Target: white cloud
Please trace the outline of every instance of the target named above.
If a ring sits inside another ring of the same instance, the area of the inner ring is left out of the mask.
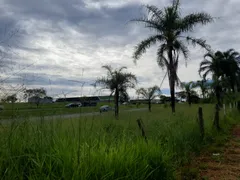
[[[132,57],[134,46],[139,42],[148,36],[150,32],[136,24],[128,23],[131,19],[142,16],[141,4],[154,4],[161,8],[170,3],[170,1],[148,0],[127,0],[121,1],[105,0],[101,1],[93,0],[76,1],[58,0],[48,1],[52,7],[43,8],[43,2],[33,3],[28,0],[6,0],[3,15],[0,20],[0,24],[6,21],[5,18],[11,19],[21,27],[21,32],[18,46],[14,46],[14,50],[18,53],[18,56],[13,56],[19,64],[29,64],[34,63],[34,65],[24,70],[24,73],[30,73],[37,76],[38,74],[46,76],[57,83],[52,86],[51,94],[61,93],[61,91],[71,91],[75,89],[78,91],[70,94],[71,95],[81,94],[81,87],[76,85],[69,85],[61,84],[58,78],[79,80],[88,79],[89,83],[98,77],[106,73],[100,66],[110,64],[114,67],[127,66],[129,71],[137,75],[140,81],[138,87],[146,87],[154,85],[160,85],[165,73],[156,63],[156,47],[149,49],[145,55],[134,65]],[[197,27],[194,36],[204,38],[215,49],[225,50],[231,48],[240,49],[239,43],[240,39],[238,21],[240,17],[240,12],[238,9],[240,2],[232,0],[228,1],[210,0],[192,0],[194,1],[182,0],[182,12],[195,12],[204,10],[210,13],[215,17],[220,17],[214,23],[204,27]],[[187,67],[185,67],[185,62],[181,60],[179,67],[179,76],[182,81],[196,80],[200,78],[198,74],[198,68],[204,51],[198,48],[190,48],[191,54]],[[31,86],[44,86],[50,91],[50,85],[44,81],[45,85],[41,82],[36,80]],[[88,83],[83,90],[83,94],[86,95],[94,91]],[[167,77],[163,84],[162,88],[169,88]],[[135,90],[131,90],[132,96]]]

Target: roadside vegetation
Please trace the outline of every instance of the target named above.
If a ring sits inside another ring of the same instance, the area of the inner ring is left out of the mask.
[[[32,122],[27,120],[21,123],[15,122],[8,125],[2,125],[0,131],[1,138],[0,143],[0,174],[3,179],[111,179],[175,179],[176,169],[183,164],[189,162],[194,154],[198,154],[204,146],[213,142],[233,124],[239,121],[239,114],[231,113],[224,117],[221,113],[221,119],[220,123],[224,131],[218,132],[212,128],[212,123],[214,108],[212,105],[203,105],[203,110],[205,122],[205,138],[202,140],[197,120],[197,114],[198,106],[193,104],[190,108],[186,103],[181,105],[177,105],[178,111],[175,115],[169,115],[169,110],[162,105],[154,105],[151,112],[146,111],[132,112],[124,112],[119,115],[119,120],[116,121],[113,113],[109,113],[99,116],[95,116],[73,119]],[[143,138],[136,121],[137,119],[141,119],[147,139]]]
[[[147,88],[136,89],[136,94],[144,98],[147,104],[129,104],[128,88],[136,88],[137,78],[134,74],[127,72],[126,67],[114,68],[109,65],[102,66],[106,70],[106,74],[96,80],[94,86],[110,90],[110,97],[114,96],[114,101],[110,103],[99,103],[94,107],[65,108],[66,103],[40,103],[44,100],[48,101],[52,100],[43,88],[25,90],[26,98],[30,98],[34,103],[16,103],[17,99],[16,94],[4,98],[4,107],[0,109],[0,126],[0,179],[94,179],[110,180],[117,179],[145,180],[164,179],[169,180],[178,178],[178,169],[188,163],[205,148],[214,143],[218,143],[227,137],[232,126],[240,123],[240,54],[233,49],[224,51],[212,50],[205,40],[189,36],[197,25],[205,25],[215,20],[208,14],[203,12],[191,14],[181,17],[180,0],[173,0],[171,5],[162,9],[149,5],[145,6],[147,11],[145,17],[133,21],[144,25],[154,33],[136,46],[133,57],[135,62],[153,45],[157,45],[157,63],[162,69],[166,69],[166,76],[168,76],[171,97],[161,96],[161,87],[151,85]],[[186,61],[189,57],[190,52],[187,45],[200,46],[206,50],[201,62],[199,62],[199,70],[200,80],[188,82],[181,82],[177,72],[181,57]],[[94,113],[76,118],[56,119],[48,120],[43,117],[67,114],[78,114],[90,112],[99,112],[99,108],[105,104],[114,106],[114,112]],[[153,100],[158,96],[160,104],[153,104]],[[121,98],[126,100],[124,105],[119,105]],[[32,121],[31,117],[39,117],[39,121]],[[142,106],[146,109],[137,109]],[[181,90],[176,93],[176,88]]]

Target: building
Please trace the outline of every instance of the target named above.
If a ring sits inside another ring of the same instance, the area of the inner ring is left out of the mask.
[[[60,98],[56,99],[55,103],[56,102],[81,102],[81,103],[86,102],[98,103],[99,102],[110,102],[108,101],[113,102],[114,100],[114,96],[86,96],[84,97],[74,97],[64,98]]]
[[[33,97],[28,98],[28,103],[53,103],[53,99],[51,97],[47,97],[47,96],[43,98],[41,98],[37,96],[33,96]]]
[[[114,102],[114,96],[97,96],[100,98],[100,102]]]

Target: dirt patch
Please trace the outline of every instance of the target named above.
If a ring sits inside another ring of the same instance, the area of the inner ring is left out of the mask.
[[[239,180],[240,178],[240,126],[239,126],[233,129],[233,136],[230,140],[226,145],[223,153],[212,153],[210,157],[209,155],[204,163],[205,163],[207,168],[203,170],[201,168],[199,171],[200,175],[199,179],[218,180]],[[201,161],[198,163],[202,163]]]
[[[189,172],[193,171],[189,169],[195,169],[195,174],[194,175],[186,173],[184,176],[181,176],[181,179],[195,179],[216,180],[240,180],[240,126],[238,126],[233,129],[232,137],[227,143],[227,144],[222,147],[216,148],[216,150],[212,152],[206,151],[199,157],[195,159],[194,160],[188,168],[188,173]]]

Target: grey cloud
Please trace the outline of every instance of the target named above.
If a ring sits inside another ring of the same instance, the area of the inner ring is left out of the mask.
[[[139,62],[137,66],[134,66],[131,58],[135,44],[149,35],[150,31],[146,30],[144,27],[129,23],[129,20],[142,16],[142,11],[141,4],[137,1],[127,3],[116,6],[107,6],[111,1],[94,1],[102,5],[98,8],[89,7],[85,1],[71,0],[50,0],[46,1],[20,0],[3,0],[4,7],[1,7],[0,25],[8,23],[16,24],[22,28],[13,46],[18,55],[11,54],[11,59],[16,62],[26,65],[36,61],[38,62],[32,67],[27,69],[25,73],[29,73],[29,78],[34,71],[41,77],[34,82],[28,83],[30,85],[49,86],[49,78],[55,82],[55,86],[70,88],[67,79],[77,79],[81,77],[82,69],[85,69],[84,75],[92,78],[84,78],[87,82],[105,74],[100,65],[111,64],[115,67],[124,66],[128,66],[131,71],[136,74],[141,84],[147,85],[152,84],[159,84],[165,72],[160,69],[156,63],[156,53],[155,48],[151,49]],[[239,2],[236,0],[227,1],[223,0],[195,0],[191,1],[187,0],[181,0],[183,14],[191,12],[205,11],[216,17],[220,17],[214,23],[204,27],[197,27],[193,35],[207,40],[214,50],[225,50],[231,48],[240,49],[239,42],[240,41],[238,19],[240,19]],[[191,56],[188,68],[184,68],[184,60],[180,64],[180,74],[184,81],[199,77],[197,72],[198,64],[202,59],[204,51],[191,48]],[[161,8],[169,1],[147,0],[144,2],[156,5]],[[21,81],[14,77],[11,83]],[[164,87],[168,86],[168,82],[164,82]],[[77,88],[78,85],[73,83],[72,86]],[[0,37],[4,33],[0,30]]]

